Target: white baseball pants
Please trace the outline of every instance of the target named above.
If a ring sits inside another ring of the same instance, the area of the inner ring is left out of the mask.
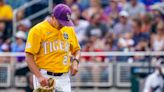
[[[46,70],[41,69],[40,71],[43,76],[47,78],[53,78],[54,79],[56,84],[55,83],[55,88],[54,92],[71,92],[71,90],[70,77],[69,73],[64,73],[63,75],[59,76],[54,76],[48,75]],[[40,85],[39,81],[38,80],[34,74],[33,76],[33,81],[34,89],[38,88]]]

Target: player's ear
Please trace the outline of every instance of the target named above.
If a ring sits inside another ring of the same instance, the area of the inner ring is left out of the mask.
[[[51,13],[51,14],[48,15],[53,19],[56,17]]]
[[[55,16],[51,16],[53,20],[56,20]]]

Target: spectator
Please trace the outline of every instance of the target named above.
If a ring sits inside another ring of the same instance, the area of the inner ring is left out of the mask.
[[[141,32],[142,23],[141,23],[140,19],[133,19],[132,24],[133,37],[134,43],[134,47],[137,46],[140,41],[143,40],[149,41],[150,37],[150,34]]]
[[[114,35],[117,37],[119,37],[123,34],[129,32],[131,32],[131,25],[128,18],[129,15],[128,14],[126,11],[121,11],[119,14],[119,18],[120,22],[119,22],[114,26],[113,31]]]
[[[151,43],[152,49],[155,51],[164,51],[164,23],[162,20],[159,24],[158,22],[157,29],[157,33],[151,36],[151,41],[152,39]]]
[[[96,36],[99,38],[103,38],[107,32],[108,28],[107,30],[107,26],[100,21],[100,17],[101,15],[99,13],[95,12],[96,13],[92,14],[90,21],[90,25],[87,27],[86,31],[86,35],[87,37]]]
[[[117,47],[116,42],[114,38],[114,34],[112,33],[107,33],[105,37],[104,38],[104,43],[105,45],[103,49],[105,51],[113,51],[117,50]]]
[[[82,47],[87,39],[86,40],[85,32],[86,34],[86,29],[89,25],[89,22],[85,20],[79,18],[81,18],[81,13],[78,5],[76,4],[75,4],[71,6],[72,12],[72,19],[74,23],[75,32],[76,32],[78,40],[81,46]]]
[[[26,33],[26,37],[27,37],[29,28],[30,28],[32,24],[30,20],[28,19],[24,19],[24,10],[20,10],[17,12],[16,19],[19,23],[18,27],[17,25],[17,30],[20,31],[22,31]]]
[[[12,9],[10,5],[5,4],[4,0],[0,0],[0,21],[3,21],[4,22],[6,26],[5,27],[5,31],[3,33],[3,39],[5,39],[5,40],[11,37],[12,33],[12,21],[13,13]]]
[[[101,39],[96,36],[91,36],[88,40],[85,46],[82,50],[82,51],[87,52],[99,52],[103,51],[104,47],[104,41],[100,40]],[[104,60],[104,56],[100,56],[94,57],[87,56],[83,58],[88,61],[100,62],[103,62]]]
[[[93,44],[94,43],[90,40],[92,39],[88,39],[88,40],[82,49],[83,52],[93,52],[94,50],[93,46],[92,48]],[[81,58],[82,60],[83,61],[85,62],[86,61],[91,61],[93,59],[89,56],[84,56]]]
[[[121,11],[121,7],[118,6],[118,2],[115,0],[110,0],[109,3],[109,4],[104,10],[105,15],[109,17],[111,21],[112,19],[114,24],[119,21],[118,20],[119,12]]]
[[[5,26],[5,22],[1,21],[0,22],[0,36],[4,41],[3,37],[4,39],[4,35],[3,35],[5,30],[6,24]]]
[[[10,5],[5,4],[4,0],[0,0],[0,20],[3,21],[11,21],[13,16],[12,9]]]
[[[104,41],[105,39],[104,48],[103,50],[106,51],[114,51],[118,50],[116,42],[114,38],[114,34],[110,33],[109,33],[105,36]],[[113,56],[108,56],[105,58],[105,62],[114,61],[115,59],[115,57]]]
[[[84,10],[82,14],[82,15],[86,20],[90,20],[93,14],[98,13],[99,13],[102,19],[103,19],[104,15],[103,14],[103,9],[102,9],[100,0],[90,0],[90,7]],[[100,20],[103,21],[105,20]]]
[[[150,33],[151,32],[152,22],[152,16],[150,14],[146,13],[147,14],[142,15],[140,19],[141,19],[142,23],[142,27],[141,32]]]
[[[117,0],[115,1],[119,1],[118,4],[118,6],[122,8],[126,5],[129,0]]]
[[[78,3],[76,1],[78,0],[64,0],[65,4],[67,4],[70,8],[73,4]]]
[[[20,10],[19,9],[16,15],[16,19],[18,23],[19,21],[21,25],[24,25],[28,28],[32,27],[31,26],[31,21],[28,19],[24,19],[25,15],[25,13],[23,9]]]
[[[121,51],[125,52],[129,52],[134,44],[134,40],[132,38],[132,33],[128,32],[130,33],[125,33],[119,38],[118,39],[118,50]],[[116,57],[117,62],[118,61],[122,61],[121,62],[123,61],[124,62],[128,60],[129,58],[129,56],[120,56]]]
[[[125,50],[125,49],[129,51],[129,50],[134,44],[134,40],[132,38],[132,34],[130,33],[125,33],[123,36],[118,39],[118,45],[120,49]]]
[[[13,42],[11,45],[11,51],[14,52],[24,52],[25,46],[25,42],[26,36],[24,32],[20,31],[19,30],[16,34],[16,42]]]
[[[8,44],[7,43],[3,43],[1,47],[3,53],[4,52],[10,52],[10,49]]]
[[[157,29],[156,31],[157,27],[156,29],[158,23],[162,20],[164,20],[163,17],[164,16],[160,10],[156,9],[152,9],[153,20],[152,21],[152,31],[151,29],[152,33],[156,33]]]
[[[9,47],[10,43],[10,39],[8,39],[5,41],[4,42],[1,46],[2,53],[3,52],[10,52],[10,45]],[[7,63],[12,63],[10,61],[11,57],[9,56],[2,56],[0,60],[0,62]]]
[[[26,36],[27,37],[29,30],[31,26],[32,25],[30,20],[26,19],[24,19],[19,22],[20,23],[17,27],[18,32],[19,31],[21,31],[25,32]]]
[[[145,13],[146,12],[144,4],[140,2],[137,0],[129,0],[131,1],[127,3],[123,8],[125,10],[129,13],[130,17],[137,17],[137,16]]]
[[[150,50],[149,45],[149,41],[145,40],[146,39],[141,39],[138,43],[134,48],[133,50],[136,51],[146,51]],[[133,61],[140,61],[145,62],[150,60],[150,57],[142,56],[133,56]]]
[[[24,10],[22,9],[20,10],[18,10],[16,14],[16,19],[17,21],[21,21],[24,17]]]
[[[88,8],[89,6],[89,0],[77,0],[80,6],[82,11]]]
[[[26,34],[22,31],[18,31],[15,36],[16,36],[16,41],[11,44],[11,51],[14,52],[24,52],[24,51],[26,44],[25,45]],[[25,59],[24,55],[23,57],[21,56],[19,57],[17,57],[17,61],[20,62],[25,60]]]

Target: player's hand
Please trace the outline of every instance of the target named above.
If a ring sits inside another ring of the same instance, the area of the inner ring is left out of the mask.
[[[48,79],[42,76],[43,77],[39,77],[38,80],[41,86],[43,87],[48,86]]]
[[[74,76],[77,74],[78,70],[78,64],[76,60],[75,59],[72,63],[71,68],[71,75]]]

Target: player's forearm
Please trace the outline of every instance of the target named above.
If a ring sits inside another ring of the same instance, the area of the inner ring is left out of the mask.
[[[38,78],[40,78],[42,76],[40,72],[38,67],[37,66],[34,61],[34,56],[32,54],[28,53],[26,53],[26,61],[31,72]]]
[[[78,51],[77,51],[73,54],[74,58],[79,60],[81,55],[81,53],[79,49]]]

